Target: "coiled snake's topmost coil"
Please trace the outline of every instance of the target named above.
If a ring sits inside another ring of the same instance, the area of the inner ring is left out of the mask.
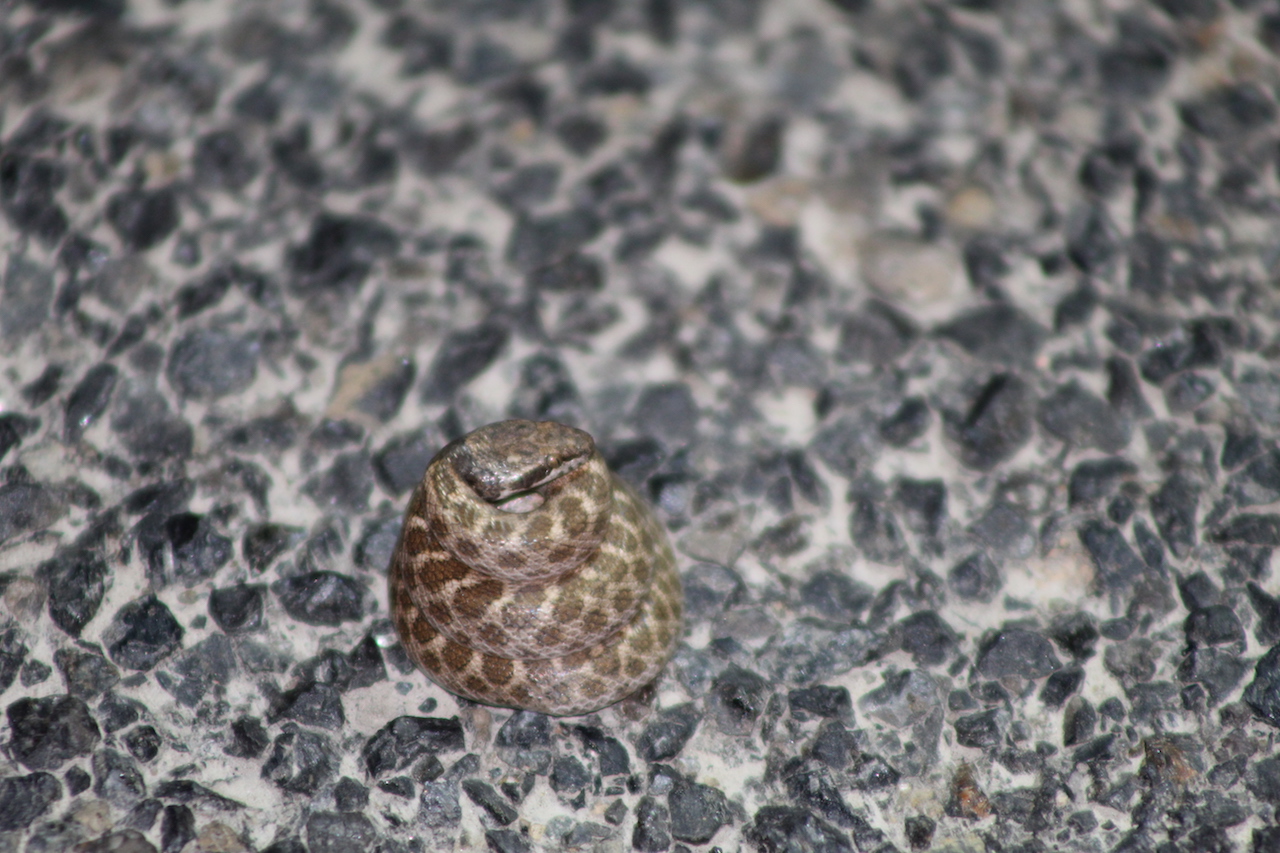
[[[564,715],[588,713],[616,702],[654,679],[669,659],[681,632],[682,592],[669,540],[647,505],[607,467],[588,433],[558,423],[511,420],[484,426],[447,445],[431,461],[411,500],[388,577],[392,616],[407,652],[434,681],[452,692],[483,703]]]

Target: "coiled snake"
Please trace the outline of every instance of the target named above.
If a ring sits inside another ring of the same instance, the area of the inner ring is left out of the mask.
[[[392,616],[407,653],[433,680],[450,691],[482,703],[564,715],[588,713],[614,703],[654,679],[670,657],[682,628],[682,592],[670,543],[649,507],[607,467],[589,434],[558,423],[508,420],[479,428],[444,447],[430,463],[410,502],[388,575]]]

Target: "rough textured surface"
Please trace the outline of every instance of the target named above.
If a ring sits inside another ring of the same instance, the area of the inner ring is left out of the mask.
[[[0,850],[511,851],[1271,851],[1280,849],[1280,586],[1270,556],[1280,544],[1280,108],[1280,14],[1263,0],[641,0],[319,0],[302,3],[83,0],[0,4],[0,806]],[[654,506],[674,545],[688,600],[687,629],[654,686],[590,716],[554,719],[458,701],[417,673],[391,625],[385,575],[409,494],[437,449],[478,426],[510,417],[559,420],[591,432],[613,470]]]

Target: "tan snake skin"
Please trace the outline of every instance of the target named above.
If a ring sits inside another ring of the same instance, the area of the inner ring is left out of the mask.
[[[653,680],[669,659],[681,632],[683,596],[669,540],[648,506],[606,466],[588,433],[556,423],[511,420],[484,426],[447,445],[432,460],[411,499],[389,574],[391,613],[402,641],[413,660],[436,682],[452,692],[483,703],[564,715],[584,714],[610,705]]]

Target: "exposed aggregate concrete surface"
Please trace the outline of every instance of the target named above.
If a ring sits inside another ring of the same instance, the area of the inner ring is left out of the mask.
[[[1280,516],[1280,8],[1265,0],[89,0],[0,3],[0,851],[345,853],[349,851],[669,851],[1278,853],[1280,834]],[[388,620],[385,572],[408,494],[437,448],[472,428],[510,416],[563,421],[591,431],[613,467],[653,501],[678,550],[689,620],[674,661],[651,688],[593,716],[558,719],[471,704],[441,691],[410,665]]]

